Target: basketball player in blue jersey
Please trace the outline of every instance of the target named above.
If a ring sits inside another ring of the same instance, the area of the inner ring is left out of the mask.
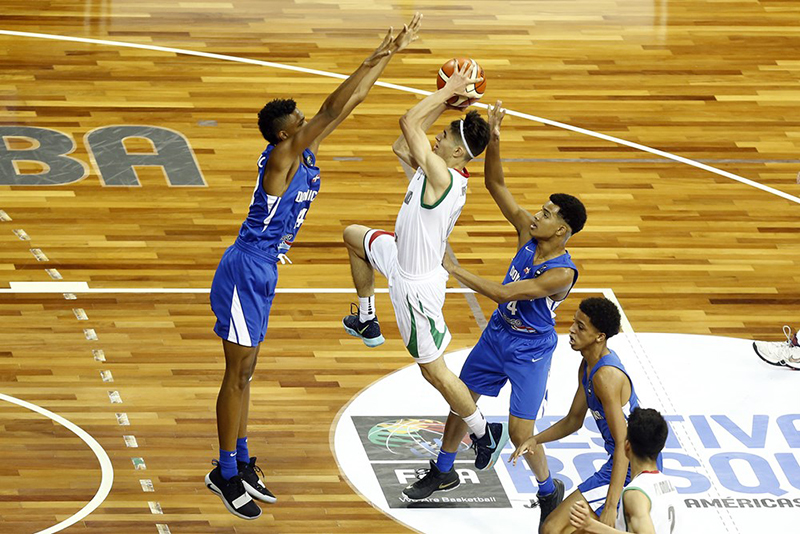
[[[249,454],[246,437],[250,394],[250,385],[261,343],[265,337],[270,309],[277,282],[277,261],[282,260],[299,233],[308,211],[320,188],[320,173],[315,161],[319,145],[364,99],[392,57],[415,40],[420,27],[421,15],[417,13],[411,22],[395,38],[390,29],[380,46],[325,100],[317,114],[308,122],[293,100],[272,100],[259,113],[259,129],[269,144],[258,160],[258,176],[247,217],[234,244],[226,250],[216,271],[211,289],[211,307],[217,319],[214,331],[221,337],[225,358],[225,372],[216,407],[220,455],[215,467],[205,478],[206,486],[221,498],[230,513],[244,519],[255,519],[261,515],[261,510],[252,499],[273,503],[277,499],[265,486],[259,475],[261,471]]]
[[[460,376],[476,400],[482,395],[497,396],[506,381],[512,385],[509,421],[509,432],[512,442],[518,445],[533,434],[535,420],[540,417],[546,396],[546,385],[553,353],[557,344],[554,319],[556,308],[568,295],[577,280],[578,271],[565,247],[569,238],[583,228],[586,218],[585,208],[577,198],[564,194],[552,194],[540,211],[532,215],[518,205],[505,184],[500,155],[500,126],[505,113],[499,102],[489,109],[490,138],[485,161],[485,185],[505,217],[514,227],[518,237],[517,250],[502,284],[484,279],[456,266],[445,256],[444,267],[466,286],[494,300],[498,305],[480,339],[467,358]],[[452,467],[458,447],[465,433],[465,426],[451,413],[447,420],[441,448],[436,462],[426,476],[405,489],[404,494],[411,499],[424,499],[437,490],[454,489],[460,480]],[[563,496],[563,482],[553,480],[541,455],[531,455],[526,458],[539,482],[539,501],[544,515],[553,510]]]
[[[609,456],[607,462],[593,475],[586,480],[549,515],[539,531],[545,534],[568,534],[576,531],[570,524],[570,509],[577,501],[585,502],[592,511],[592,515],[608,526],[615,526],[618,505],[623,488],[630,480],[629,462],[622,445],[627,433],[627,417],[639,404],[632,382],[616,353],[607,347],[607,340],[617,334],[620,328],[620,313],[615,304],[606,298],[588,298],[581,302],[569,332],[570,347],[581,353],[583,359],[578,369],[578,387],[568,415],[544,431],[528,439],[517,447],[509,461],[515,462],[521,454],[538,449],[536,454],[544,457],[540,445],[564,438],[582,427],[587,410],[591,413],[604,440],[605,448]]]

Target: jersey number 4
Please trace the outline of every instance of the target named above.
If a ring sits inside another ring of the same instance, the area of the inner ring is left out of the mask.
[[[307,211],[307,208],[303,208],[299,213],[296,220],[295,229],[297,229],[301,227],[304,221],[304,218]]]
[[[517,301],[512,301],[507,304],[507,309],[511,314],[512,315],[516,315],[517,309]]]

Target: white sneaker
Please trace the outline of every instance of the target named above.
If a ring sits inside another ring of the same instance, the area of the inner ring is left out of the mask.
[[[787,338],[787,342],[769,342],[757,341],[753,342],[753,347],[758,356],[764,361],[772,365],[781,366],[786,366],[796,370],[800,370],[800,344],[798,344],[797,335],[793,336],[790,326],[784,326],[783,331]]]

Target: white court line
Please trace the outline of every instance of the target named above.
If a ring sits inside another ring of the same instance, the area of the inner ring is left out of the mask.
[[[678,414],[666,389],[658,378],[656,371],[648,354],[633,328],[612,288],[602,289],[605,297],[613,302],[619,308],[622,329],[627,335],[626,339],[630,346],[649,382],[659,401],[661,411],[667,413]],[[705,463],[698,451],[698,447],[690,433],[686,431],[682,425],[670,425],[676,435],[678,428],[684,439],[678,439],[685,446],[691,447],[691,451],[699,463],[711,485],[720,495],[724,494],[718,486],[709,468]],[[716,510],[722,524],[727,532],[740,532],[733,519],[730,510],[725,508],[725,514],[732,525],[732,529],[728,524],[721,509]],[[649,370],[644,367],[644,361],[649,365]]]
[[[113,469],[110,459],[104,450],[94,438],[85,431],[70,421],[61,416],[34,404],[0,393],[0,399],[20,406],[41,414],[58,423],[71,431],[87,444],[97,457],[101,468],[101,481],[100,486],[91,501],[75,514],[53,526],[47,528],[35,534],[54,534],[80,521],[99,507],[109,494],[113,483]]]
[[[29,32],[0,30],[1,35],[57,40],[142,49],[250,64],[346,80],[346,75],[284,64],[220,54],[144,44]],[[775,195],[800,205],[800,198],[740,176],[687,158],[608,135],[536,116],[507,109],[507,114],[558,128],[601,139],[646,152],[722,176]],[[429,91],[379,81],[374,84],[383,87],[416,94],[425,95],[433,94]],[[486,109],[487,104],[477,103],[472,105]]]
[[[0,289],[0,294],[57,294],[61,293],[92,294],[210,294],[210,288],[91,288],[84,282],[78,282],[73,286],[67,286],[57,282],[10,282],[11,288],[7,289]],[[349,294],[357,292],[354,288],[277,288],[275,293],[302,294]],[[574,288],[571,293],[596,293],[605,294],[606,288]],[[476,293],[472,289],[465,288],[447,288],[445,293]],[[375,293],[388,294],[388,288],[376,288]]]

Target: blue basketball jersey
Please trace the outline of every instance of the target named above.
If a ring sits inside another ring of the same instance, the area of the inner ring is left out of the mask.
[[[591,370],[587,379],[586,372],[586,361],[582,363],[581,381],[584,389],[588,407],[605,442],[605,449],[609,455],[613,455],[615,448],[615,443],[607,422],[602,402],[595,395],[592,379],[598,370],[604,366],[611,366],[620,370],[625,374],[629,381],[631,386],[631,393],[628,402],[622,408],[626,421],[633,409],[639,406],[639,402],[635,392],[633,384],[619,357],[614,351],[610,351],[610,353],[602,357]]]
[[[312,202],[320,190],[320,175],[319,168],[315,166],[315,157],[309,148],[302,153],[302,160],[287,189],[281,197],[267,194],[263,187],[263,179],[269,156],[275,145],[270,144],[262,154],[258,161],[258,179],[253,194],[248,215],[241,227],[236,243],[248,251],[264,257],[272,261],[277,261],[277,255],[287,253],[298,234]]]
[[[554,330],[556,310],[563,300],[555,301],[548,297],[526,300],[520,300],[500,304],[496,312],[513,331],[526,334],[540,334]],[[533,263],[538,241],[532,239],[517,252],[511,263],[503,284],[538,277],[548,270],[555,268],[571,268],[574,272],[573,280],[570,291],[578,280],[578,269],[572,261],[568,252],[537,265]]]

